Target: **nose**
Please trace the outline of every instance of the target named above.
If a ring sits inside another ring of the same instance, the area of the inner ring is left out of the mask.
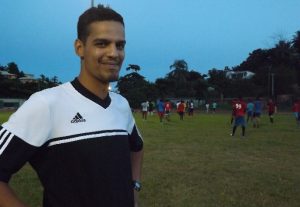
[[[118,55],[118,50],[115,44],[111,44],[109,48],[108,49],[108,56],[111,57],[117,57]]]

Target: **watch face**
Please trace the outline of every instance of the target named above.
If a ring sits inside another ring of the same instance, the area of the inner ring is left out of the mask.
[[[135,181],[133,183],[133,187],[136,191],[140,191],[141,189],[141,184],[139,182]]]

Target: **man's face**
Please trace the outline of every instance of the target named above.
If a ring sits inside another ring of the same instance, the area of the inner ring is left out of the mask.
[[[81,73],[83,73],[86,79],[90,80],[95,79],[103,83],[107,83],[118,80],[119,73],[125,54],[124,48],[125,44],[125,37],[124,26],[120,23],[116,21],[100,21],[98,22],[94,22],[89,25],[89,34],[85,43],[84,43],[79,40],[76,41],[75,45],[77,54],[82,58],[82,64]]]

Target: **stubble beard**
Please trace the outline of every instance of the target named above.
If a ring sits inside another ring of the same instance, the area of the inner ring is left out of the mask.
[[[119,71],[117,74],[113,74],[109,79],[108,81],[109,83],[113,82],[118,81],[119,77]]]

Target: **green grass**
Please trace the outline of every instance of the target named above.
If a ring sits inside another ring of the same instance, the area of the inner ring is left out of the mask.
[[[157,116],[148,117],[147,121],[141,120],[141,114],[135,113],[136,121],[144,137],[145,149],[143,172],[143,189],[140,194],[140,207],[255,207],[277,207],[295,207],[300,205],[300,128],[296,126],[292,113],[276,115],[274,125],[268,122],[267,116],[263,116],[260,129],[254,129],[249,125],[246,130],[246,139],[241,138],[241,128],[237,130],[235,137],[231,137],[230,114],[197,114],[193,117],[185,117],[185,121],[180,121],[177,114],[172,114],[171,121],[160,124]],[[12,178],[11,184],[21,198],[33,207],[41,206],[41,194],[42,190],[38,181],[30,166],[26,166]],[[0,121],[5,120],[0,112]]]

